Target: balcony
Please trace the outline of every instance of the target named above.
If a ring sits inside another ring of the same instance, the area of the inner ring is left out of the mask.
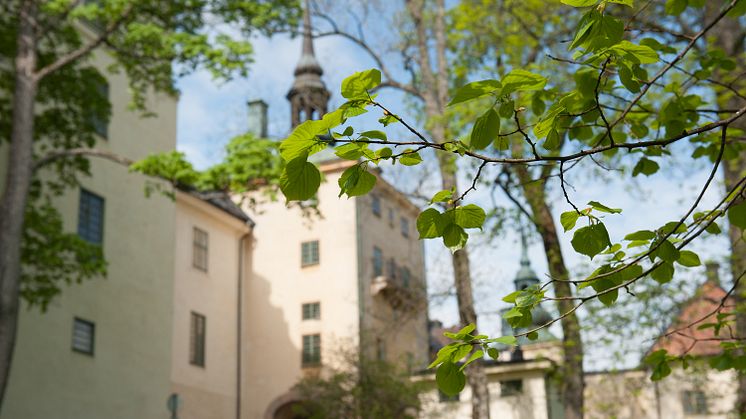
[[[374,278],[370,286],[371,296],[383,298],[392,308],[404,311],[414,311],[425,307],[426,303],[423,292],[416,288],[416,285],[412,284],[406,287],[402,283],[402,281],[394,277],[382,275]]]

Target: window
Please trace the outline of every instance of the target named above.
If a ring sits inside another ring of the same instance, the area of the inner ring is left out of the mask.
[[[108,116],[104,110],[106,108],[98,108],[93,110],[89,116],[89,120],[94,131],[97,134],[104,139],[108,139]],[[97,93],[99,97],[97,100],[109,102],[109,86],[105,79],[102,78],[96,82]]]
[[[81,189],[80,194],[78,221],[78,235],[88,242],[101,245],[103,241],[104,205],[104,200],[103,198],[84,189]]]
[[[411,279],[411,275],[409,269],[405,267],[401,269],[401,276],[402,286],[405,288],[409,288]]]
[[[320,319],[320,303],[316,302],[317,303],[308,303],[302,304],[302,319],[305,320]]]
[[[389,208],[388,211],[388,220],[390,227],[394,227],[395,225],[395,213],[393,208]]]
[[[373,263],[374,277],[383,276],[383,254],[380,248],[374,246],[373,251]]]
[[[373,214],[380,217],[381,215],[381,202],[380,198],[376,195],[372,195],[371,197],[372,201],[371,203],[372,209]]]
[[[309,242],[303,242],[301,250],[302,254],[302,267],[308,266],[315,265],[319,264],[319,241],[311,241]]]
[[[407,218],[403,217],[400,219],[400,223],[401,233],[404,237],[409,237],[409,221]]]
[[[509,380],[500,382],[501,394],[502,397],[518,395],[523,392],[523,384],[522,380]]]
[[[385,343],[383,339],[379,338],[377,338],[376,343],[376,356],[377,360],[381,361],[385,361],[386,359],[386,352]]]
[[[388,275],[389,279],[396,279],[397,277],[397,267],[394,259],[392,257],[388,262],[387,267]]]
[[[313,335],[304,335],[303,338],[302,363],[303,366],[312,366],[321,364],[320,342],[320,334],[315,334]]]
[[[93,355],[94,351],[95,323],[75,317],[74,320],[72,340],[72,349],[74,351],[89,355]]]
[[[205,316],[192,312],[191,314],[190,337],[190,350],[189,354],[190,364],[203,367],[205,366],[206,320]]]
[[[682,402],[685,414],[697,415],[706,414],[708,410],[707,407],[707,402],[705,394],[701,391],[696,390],[688,391],[690,390],[682,392]]]
[[[198,269],[207,272],[208,268],[208,241],[209,237],[207,232],[196,227],[194,227],[193,232],[193,266]]]
[[[446,394],[439,390],[438,389],[439,394],[439,398],[440,402],[458,402],[459,400],[459,395],[458,393],[452,396],[450,396]]]

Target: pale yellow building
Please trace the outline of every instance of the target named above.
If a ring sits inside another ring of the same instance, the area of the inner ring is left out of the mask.
[[[62,294],[53,300],[46,313],[21,307],[17,342],[7,390],[0,415],[1,419],[108,419],[157,418],[167,415],[165,404],[170,391],[172,347],[171,341],[174,276],[175,203],[159,196],[146,199],[144,195],[145,177],[128,172],[127,168],[108,161],[91,158],[91,177],[83,177],[81,188],[71,189],[53,202],[63,217],[65,229],[102,245],[108,264],[108,276],[64,287]],[[130,100],[126,78],[121,74],[107,74],[112,116],[109,125],[102,130],[96,148],[113,152],[131,159],[140,159],[151,153],[173,150],[176,139],[176,98],[152,94],[147,105],[157,114],[157,118],[142,118],[127,109]],[[106,68],[112,61],[105,51],[99,51],[93,61],[98,68]],[[0,154],[7,155],[7,148],[0,147]],[[0,169],[7,167],[0,160]]]
[[[179,191],[176,196],[174,290],[171,372],[171,392],[178,397],[177,414],[180,419],[210,419],[237,418],[241,408],[241,347],[243,343],[239,333],[243,320],[242,315],[243,295],[246,266],[253,222],[227,197],[221,193]]]

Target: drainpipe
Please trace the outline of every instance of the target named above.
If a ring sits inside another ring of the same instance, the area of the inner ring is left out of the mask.
[[[254,224],[250,219],[246,224],[250,230],[241,235],[238,241],[238,262],[237,285],[237,342],[236,393],[236,419],[241,419],[241,406],[242,388],[241,384],[242,378],[242,310],[243,307],[242,300],[244,260],[244,245],[245,241],[251,234]]]

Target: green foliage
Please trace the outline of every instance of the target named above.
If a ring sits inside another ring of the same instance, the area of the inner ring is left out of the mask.
[[[404,419],[417,417],[421,407],[419,395],[424,389],[421,384],[412,382],[407,373],[391,363],[370,359],[338,350],[342,355],[341,366],[329,369],[329,373],[319,376],[307,375],[297,383],[294,389],[307,402],[294,406],[294,414],[315,419],[332,418],[354,418],[377,419],[400,418]]]

